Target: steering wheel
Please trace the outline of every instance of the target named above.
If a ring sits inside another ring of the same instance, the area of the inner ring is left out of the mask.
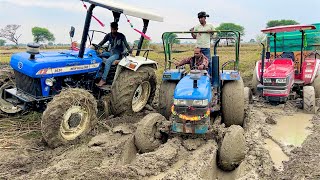
[[[92,46],[94,46],[95,50],[100,54],[104,53],[102,52],[109,50],[107,48],[97,44],[92,43]]]
[[[317,50],[315,50],[311,52],[307,55],[304,57],[310,57],[308,56],[314,55],[316,59],[317,55],[318,56],[320,57],[320,55]]]

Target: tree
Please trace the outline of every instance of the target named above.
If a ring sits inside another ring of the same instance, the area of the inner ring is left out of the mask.
[[[39,27],[33,27],[32,30],[32,34],[34,37],[34,41],[38,43],[38,42],[53,41],[55,40],[55,37],[54,36],[48,29]]]
[[[140,48],[144,49],[148,48],[151,42],[150,40],[144,39],[142,45],[142,47]],[[141,40],[135,40],[134,42],[134,46],[136,46],[137,47],[140,41]]]
[[[6,42],[5,40],[0,39],[0,46],[4,46]]]
[[[250,39],[249,43],[250,42],[251,43],[255,43],[256,42],[255,39]]]
[[[258,44],[265,42],[266,38],[266,35],[261,33],[262,34],[257,34],[255,40],[256,38],[256,42],[260,43]]]
[[[0,37],[2,37],[16,44],[17,46],[18,44],[18,39],[20,38],[21,34],[19,35],[20,36],[16,35],[17,30],[20,28],[20,25],[12,24],[7,25],[5,28],[4,28],[0,30]]]
[[[219,31],[223,30],[236,31],[240,32],[241,37],[242,36],[246,33],[244,33],[244,28],[243,26],[232,23],[221,23],[220,26],[219,26],[215,29]],[[233,33],[219,32],[218,31],[218,36],[220,37],[227,38],[226,40],[227,42],[227,46],[228,44],[229,39],[234,38],[235,38]]]
[[[167,40],[171,47],[172,50],[173,43],[174,44],[180,44],[180,39],[175,39],[178,37],[177,34],[173,33],[165,33],[164,35],[164,39]]]
[[[281,20],[271,20],[267,22],[267,28],[278,26],[293,25],[300,24],[294,20],[287,20],[283,19]]]

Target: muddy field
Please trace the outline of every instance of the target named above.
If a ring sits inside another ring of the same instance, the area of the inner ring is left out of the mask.
[[[136,116],[126,116],[106,119],[100,118],[99,125],[83,143],[79,144],[51,149],[46,146],[39,134],[39,115],[35,114],[31,123],[25,123],[23,118],[4,117],[0,119],[2,125],[0,141],[0,179],[152,179],[265,179],[320,179],[320,157],[319,153],[320,146],[319,142],[320,136],[320,116],[304,114],[295,102],[288,102],[282,105],[272,106],[255,99],[254,103],[247,108],[245,128],[246,146],[246,158],[237,169],[231,172],[225,172],[218,169],[216,164],[217,146],[216,140],[225,129],[219,122],[219,117],[215,123],[215,137],[206,140],[202,138],[186,139],[182,137],[175,137],[170,139],[153,152],[145,153],[138,152],[134,142],[134,134],[138,122],[146,115],[155,112],[151,106]],[[32,131],[34,136],[24,136],[23,132],[29,132]],[[21,126],[21,123],[30,125],[27,127]]]

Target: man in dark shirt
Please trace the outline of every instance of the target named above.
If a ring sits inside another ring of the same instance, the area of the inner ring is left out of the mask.
[[[208,59],[205,55],[201,53],[201,49],[199,48],[195,48],[194,51],[194,56],[190,57],[184,59],[179,62],[175,62],[176,67],[177,66],[181,66],[186,64],[190,64],[190,68],[192,69],[196,66],[198,70],[206,70],[208,67]]]
[[[109,72],[111,66],[114,61],[119,59],[121,54],[124,50],[124,45],[130,54],[131,53],[131,49],[126,40],[126,38],[122,33],[118,32],[118,25],[116,22],[112,22],[111,25],[111,33],[108,33],[104,38],[98,45],[101,46],[105,44],[107,42],[109,42],[110,46],[110,52],[106,52],[102,54],[110,56],[108,59],[103,59],[105,66],[104,72],[100,81],[100,82],[96,85],[100,87],[106,84],[106,79]]]

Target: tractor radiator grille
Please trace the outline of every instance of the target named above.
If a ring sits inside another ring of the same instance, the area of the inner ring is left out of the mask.
[[[32,78],[28,76],[17,71],[14,71],[15,75],[16,86],[18,90],[20,90],[32,96],[37,97],[42,96],[41,83],[39,78]]]

